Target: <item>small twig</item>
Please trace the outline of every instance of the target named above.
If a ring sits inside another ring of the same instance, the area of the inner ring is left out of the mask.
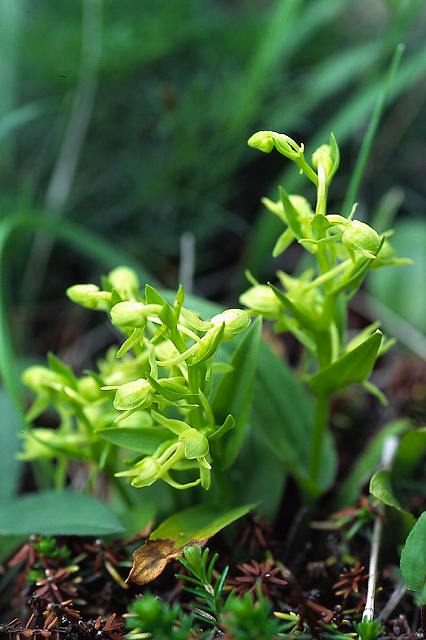
[[[193,289],[195,262],[195,238],[193,233],[187,231],[182,234],[180,240],[180,253],[179,276],[179,281],[183,286],[185,290],[188,294],[192,293]]]
[[[384,623],[390,616],[405,594],[406,592],[406,587],[401,581],[396,587],[390,597],[387,603],[379,615],[379,620]]]
[[[380,505],[378,509],[379,512],[375,519],[371,544],[371,550],[369,566],[369,575],[365,609],[364,610],[362,619],[369,621],[374,619],[375,596],[378,572],[378,562],[381,537],[383,529],[383,518],[384,508]],[[390,469],[398,446],[398,438],[392,434],[385,439],[382,451],[381,467],[384,469]]]

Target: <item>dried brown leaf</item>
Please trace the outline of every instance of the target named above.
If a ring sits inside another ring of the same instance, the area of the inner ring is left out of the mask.
[[[150,582],[160,575],[170,561],[178,557],[182,552],[182,547],[176,547],[175,541],[168,539],[149,540],[135,551],[132,558],[132,567],[126,582],[130,581],[140,585],[144,585]]]

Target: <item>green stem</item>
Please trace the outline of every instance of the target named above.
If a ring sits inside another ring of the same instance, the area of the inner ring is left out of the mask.
[[[335,267],[319,276],[304,287],[303,291],[305,293],[332,280],[344,270],[352,265],[352,261],[349,259],[340,263]]]
[[[314,427],[312,441],[311,457],[310,461],[309,472],[310,477],[313,482],[317,483],[321,469],[322,455],[325,436],[327,432],[330,407],[330,395],[327,393],[319,393],[316,399]]]
[[[318,177],[314,170],[312,169],[306,161],[303,155],[295,159],[294,161],[296,165],[308,178],[314,184],[318,187]]]
[[[326,215],[327,203],[327,184],[325,170],[321,162],[318,166],[318,178],[317,195],[316,214]]]
[[[54,476],[55,488],[56,491],[62,491],[65,487],[67,471],[67,461],[65,457],[59,457],[57,463]]]
[[[200,380],[199,371],[197,365],[193,366],[188,365],[188,384],[190,393],[194,394],[198,394],[200,386]],[[190,413],[193,423],[191,426],[198,429],[202,428],[204,425],[202,408],[199,403],[198,406],[192,409]]]

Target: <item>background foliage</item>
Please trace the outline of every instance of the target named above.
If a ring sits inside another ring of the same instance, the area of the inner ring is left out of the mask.
[[[16,374],[26,363],[15,352],[40,360],[49,348],[80,369],[90,365],[97,353],[114,339],[104,325],[92,326],[91,316],[65,302],[63,291],[71,283],[94,280],[103,269],[124,262],[137,267],[142,276],[174,288],[179,277],[183,238],[195,245],[194,293],[222,302],[235,301],[243,286],[242,265],[248,265],[258,277],[270,277],[277,267],[296,270],[299,252],[291,252],[273,265],[268,257],[277,233],[273,219],[260,211],[259,200],[264,193],[276,197],[276,184],[283,182],[289,192],[298,188],[298,173],[284,168],[280,158],[265,158],[246,147],[246,138],[258,128],[275,129],[307,141],[308,152],[334,131],[342,151],[342,167],[330,198],[339,211],[359,146],[395,45],[401,41],[407,46],[359,196],[361,217],[385,228],[397,214],[397,253],[415,258],[415,266],[376,273],[355,304],[366,316],[381,317],[388,331],[415,353],[426,352],[423,329],[425,299],[410,293],[424,271],[424,211],[426,191],[423,173],[426,84],[425,10],[423,0],[235,0],[231,2],[207,0],[156,0],[152,3],[105,0],[49,3],[44,0],[1,0],[0,5],[0,32],[2,91],[0,99],[0,261],[2,274],[0,305],[2,329],[0,345],[1,374],[18,405],[20,392]],[[18,418],[7,421],[12,434]],[[12,451],[16,441],[5,436]],[[13,326],[13,348],[8,327]]]

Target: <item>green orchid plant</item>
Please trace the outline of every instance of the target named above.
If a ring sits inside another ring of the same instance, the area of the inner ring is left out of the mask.
[[[240,298],[240,302],[254,313],[274,322],[275,332],[291,332],[307,351],[308,363],[305,379],[316,399],[315,420],[311,446],[310,477],[312,488],[317,483],[325,437],[328,430],[330,400],[333,393],[353,383],[360,383],[385,403],[384,395],[368,380],[376,361],[394,342],[383,337],[377,321],[352,338],[348,340],[347,321],[348,302],[357,292],[370,269],[407,264],[409,260],[397,258],[389,240],[392,230],[379,235],[369,224],[355,219],[356,204],[348,215],[328,212],[327,199],[329,188],[339,165],[339,150],[335,137],[331,134],[329,144],[322,145],[314,152],[310,164],[305,158],[304,145],[296,142],[287,135],[270,131],[259,131],[248,139],[249,146],[267,153],[275,150],[293,162],[299,170],[316,188],[315,211],[302,195],[289,195],[283,188],[279,188],[279,200],[275,202],[265,197],[263,203],[269,211],[280,219],[284,227],[273,249],[273,257],[281,255],[292,243],[297,242],[306,250],[308,267],[297,277],[278,270],[277,277],[280,286],[259,284],[249,272],[247,276],[252,285]]]
[[[396,257],[389,240],[391,231],[380,234],[367,224],[354,218],[356,205],[348,215],[327,212],[328,191],[339,165],[339,149],[334,136],[315,151],[309,163],[302,146],[286,135],[269,131],[259,131],[250,138],[247,144],[269,154],[274,149],[295,163],[300,172],[317,188],[315,211],[302,195],[290,195],[281,187],[279,201],[262,200],[269,211],[280,219],[284,226],[272,254],[277,257],[296,241],[306,250],[308,266],[298,275],[277,272],[279,286],[259,284],[249,272],[251,286],[239,299],[246,309],[227,309],[205,320],[184,305],[184,289],[180,287],[172,303],[150,284],[142,292],[135,272],[120,266],[103,279],[101,288],[94,284],[78,284],[67,289],[68,298],[86,308],[106,312],[116,330],[124,337],[121,346],[110,349],[95,370],[78,377],[53,355],[49,355],[49,367],[29,367],[22,378],[37,396],[26,417],[30,422],[42,415],[50,404],[59,416],[59,429],[35,427],[25,430],[22,459],[56,459],[56,486],[64,487],[70,460],[85,461],[89,469],[88,485],[93,487],[98,473],[102,471],[115,482],[125,476],[135,488],[148,487],[160,479],[177,490],[199,486],[210,489],[212,465],[223,471],[233,464],[245,438],[253,383],[245,380],[245,398],[239,398],[240,416],[230,409],[243,377],[254,375],[257,354],[248,339],[246,349],[251,365],[246,366],[237,352],[232,363],[221,361],[223,345],[246,331],[254,314],[273,321],[275,332],[291,332],[306,350],[305,380],[315,399],[315,417],[309,449],[310,461],[303,488],[309,500],[321,493],[320,476],[333,392],[358,382],[384,402],[385,398],[369,379],[376,361],[394,341],[385,339],[375,322],[353,337],[347,337],[347,305],[371,269],[410,262]],[[235,367],[234,377],[221,387],[215,380]],[[239,423],[231,451],[226,452],[227,435]],[[123,449],[134,453],[130,459],[123,458]],[[260,337],[260,324],[256,323],[256,341]]]
[[[59,429],[35,427],[24,432],[23,459],[55,458],[61,462],[62,480],[58,475],[58,484],[63,483],[68,462],[73,459],[87,461],[92,471],[88,481],[92,483],[100,471],[105,471],[112,478],[127,477],[134,488],[147,487],[160,479],[176,489],[186,489],[200,484],[206,490],[210,488],[212,463],[211,442],[220,440],[234,425],[234,418],[230,415],[218,426],[208,397],[215,377],[228,370],[230,366],[217,361],[218,351],[222,343],[245,331],[250,323],[250,312],[239,309],[228,309],[204,321],[184,306],[184,292],[181,286],[172,305],[153,286],[147,285],[142,295],[136,274],[128,268],[118,267],[103,280],[103,290],[93,284],[74,285],[66,292],[72,301],[87,308],[107,312],[115,328],[125,337],[120,348],[113,347],[99,363],[97,371],[89,371],[79,378],[53,355],[49,356],[49,367],[34,366],[24,371],[23,380],[37,396],[27,415],[27,420],[32,421],[42,414],[49,405],[53,405],[59,417]],[[125,462],[127,469],[116,470],[122,462],[120,446],[136,451],[137,456]],[[195,476],[182,482],[175,479],[179,472]]]

